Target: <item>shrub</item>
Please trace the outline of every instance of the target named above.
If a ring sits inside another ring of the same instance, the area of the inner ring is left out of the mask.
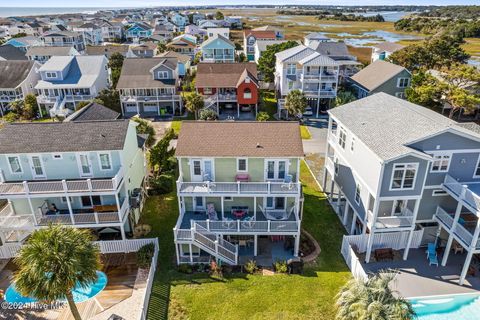
[[[257,261],[251,260],[249,260],[244,266],[245,271],[250,274],[251,274],[255,273],[258,269],[256,262]]]
[[[257,114],[256,120],[259,121],[268,121],[270,119],[270,115],[266,112],[264,112],[262,111]]]
[[[153,243],[151,243],[141,247],[137,252],[136,257],[137,255],[137,261],[138,267],[144,269],[149,267],[151,263],[154,253],[155,247]]]
[[[211,276],[219,278],[223,278],[223,274],[221,266],[220,266],[214,261],[212,261],[210,265]]]
[[[138,134],[144,134],[148,135],[148,137],[146,141],[146,146],[150,148],[153,144],[155,140],[155,130],[151,124],[146,120],[142,119],[138,117],[133,117],[132,120],[138,123],[136,130]]]
[[[3,118],[5,121],[10,123],[14,122],[18,120],[18,118],[17,114],[13,112],[10,112],[6,114]]]
[[[211,121],[212,120],[217,120],[218,118],[216,112],[210,109],[205,109],[200,112],[200,120],[207,120]]]
[[[174,188],[174,176],[171,174],[162,174],[152,179],[150,183],[156,194],[164,194],[172,192]]]
[[[276,261],[274,264],[274,266],[275,272],[280,273],[287,273],[288,269],[288,267],[286,261],[282,260],[283,261]]]
[[[180,264],[178,267],[178,271],[182,273],[191,274],[193,271],[192,266],[187,264]]]

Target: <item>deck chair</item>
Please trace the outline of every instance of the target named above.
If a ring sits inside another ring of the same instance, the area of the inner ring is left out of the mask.
[[[437,255],[436,254],[434,255],[429,255],[428,258],[429,262],[429,266],[434,265],[436,265],[438,267],[439,264],[438,263]]]
[[[436,247],[435,243],[428,243],[427,246],[426,255],[427,253],[427,258],[431,256],[431,255],[436,256]]]
[[[256,219],[256,218],[257,217],[253,216],[248,220],[246,220],[242,221],[242,226],[245,228],[251,229],[255,225]]]
[[[218,219],[217,213],[215,209],[215,205],[212,203],[208,203],[207,206],[207,218],[210,220],[217,221]]]

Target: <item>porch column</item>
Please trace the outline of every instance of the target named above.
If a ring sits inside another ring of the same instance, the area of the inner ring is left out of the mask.
[[[122,240],[126,240],[126,236],[125,232],[124,225],[121,225],[120,228],[122,239]]]
[[[222,221],[224,218],[224,196],[221,196],[221,211]]]
[[[137,100],[136,104],[137,110],[137,114],[140,114],[139,102]]]
[[[468,271],[473,254],[473,249],[471,248],[470,247],[464,264],[462,270],[460,277],[459,284],[462,285],[463,285]]]
[[[295,240],[294,251],[294,256],[297,257],[298,257],[300,242],[300,234],[296,234],[298,235],[294,236]]]
[[[28,195],[27,199],[30,207],[31,213],[32,213],[35,224],[36,225],[38,225],[38,221],[37,221],[35,213],[31,200],[31,199]]]
[[[183,213],[182,206],[183,196],[179,196],[178,199],[179,214],[182,215],[183,215],[184,211]]]
[[[316,118],[320,117],[319,116],[319,111],[320,103],[320,99],[321,98],[317,97],[317,103]]]
[[[342,195],[342,191],[340,188],[337,196],[336,208],[337,214],[338,216],[340,213],[341,201]]]
[[[255,116],[257,116],[258,112],[258,104],[259,103],[255,104]]]
[[[254,216],[256,220],[257,205],[257,198],[256,196],[252,197],[254,198]]]
[[[333,179],[332,180],[330,188],[330,192],[329,197],[332,201],[333,200],[334,184],[335,183]]]
[[[192,245],[190,242],[189,247],[189,253],[190,263],[194,264],[193,263],[193,256],[192,249]]]
[[[357,217],[357,215],[356,211],[354,211],[351,225],[350,230],[350,234],[353,234],[355,229],[355,225]]]
[[[254,235],[254,256],[256,257],[258,253],[258,235]]]
[[[180,261],[179,248],[180,244],[175,243],[176,255],[177,265],[181,264],[180,263]]]
[[[403,260],[407,260],[409,251],[413,237],[415,226],[415,222],[417,217],[420,201],[420,199],[416,199],[415,202],[414,210],[412,218],[412,228],[410,231],[407,242],[407,245],[404,251]]]
[[[461,211],[463,206],[463,202],[464,201],[460,200],[457,205],[451,229],[450,228],[449,236],[446,248],[443,256],[441,265],[444,266],[446,265],[451,248],[454,238],[453,239],[453,234],[455,231],[456,225],[460,216]],[[461,199],[463,199],[466,190],[465,186],[461,192]]]
[[[374,230],[375,230],[373,226],[372,225],[372,230],[371,228],[369,236],[368,238],[367,249],[365,261],[367,263],[369,263],[371,257],[371,253],[373,244],[374,234]]]
[[[349,202],[347,201],[346,200],[346,204],[345,206],[343,218],[342,222],[345,227],[347,225],[348,217],[350,206]]]
[[[237,104],[237,116],[239,119],[240,115],[240,106],[238,102]]]
[[[72,225],[75,223],[73,212],[70,200],[68,195],[66,193],[65,195],[66,199],[68,208],[71,221]]]
[[[123,217],[121,215],[121,207],[118,195],[118,193],[115,193],[115,198],[118,211],[118,213],[119,221],[121,222],[123,221]]]
[[[327,179],[328,171],[326,170],[324,170],[324,173],[322,185],[322,190],[324,193],[327,187]]]

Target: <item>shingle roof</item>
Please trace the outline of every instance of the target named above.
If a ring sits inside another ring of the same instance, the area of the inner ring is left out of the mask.
[[[312,32],[305,36],[305,39],[314,40],[330,40],[330,38],[321,33],[317,32]]]
[[[393,77],[406,69],[404,67],[396,65],[392,63],[381,60],[377,60],[355,74],[350,79],[354,81],[363,87],[370,91],[375,89]]]
[[[5,45],[0,46],[0,57],[1,57],[6,60],[27,60],[29,59],[25,56],[25,52],[21,50],[16,47],[9,44],[5,44]]]
[[[34,64],[34,61],[10,60],[8,61],[0,61],[0,88],[15,88],[25,80]]]
[[[246,30],[244,32],[244,36],[247,37],[251,35],[253,36],[257,39],[276,39],[276,36],[275,31],[271,30],[264,31]]]
[[[176,156],[227,157],[303,157],[304,153],[300,132],[299,124],[295,122],[283,122],[279,121],[271,122],[244,122],[216,121],[212,122],[194,121],[184,121],[179,136],[176,151]]]
[[[55,37],[64,36],[73,37],[78,36],[81,34],[77,32],[67,31],[48,31],[43,34],[42,37]]]
[[[174,51],[169,50],[158,54],[157,57],[172,58],[178,58],[176,59],[180,62],[186,63],[190,61],[191,59],[191,57],[187,55],[182,54]]]
[[[33,47],[28,47],[26,55],[29,56],[35,56],[33,55],[40,56],[68,56],[72,50],[72,46],[44,46],[35,46]]]
[[[328,112],[331,115],[356,136],[369,148],[383,160],[388,160],[415,151],[407,146],[411,142],[439,132],[456,124],[456,122],[438,113],[423,107],[381,92],[353,102],[332,109]]]
[[[197,72],[195,84],[196,88],[205,87],[229,87],[233,88],[238,86],[236,85],[246,69],[251,77],[254,79],[251,80],[257,81],[257,67],[255,63],[199,63],[197,66]]]
[[[279,61],[283,61],[283,62],[293,57],[298,55],[298,60],[300,60],[309,55],[315,52],[314,50],[308,47],[301,44],[300,45],[293,47],[277,53],[275,54],[276,58]]]
[[[341,42],[326,42],[312,41],[309,47],[321,54],[324,55],[334,57],[340,57],[349,56],[350,54],[347,47],[345,43]]]
[[[176,82],[170,79],[162,80],[155,80],[150,70],[161,63],[166,65],[170,68],[175,68],[177,63],[177,58],[155,58],[157,57],[145,59],[139,58],[133,58],[125,59],[122,68],[121,74],[117,84],[117,89],[140,88],[151,88],[174,87]]]
[[[118,52],[125,56],[129,49],[128,45],[99,45],[97,46],[86,46],[86,54],[89,55],[105,55],[109,56],[116,52]]]
[[[235,48],[235,44],[230,40],[223,36],[218,34],[217,34],[214,36],[209,38],[205,41],[203,42],[201,46],[202,48],[206,46],[215,41],[220,40],[225,42]]]
[[[255,45],[258,49],[260,51],[265,51],[267,48],[267,46],[284,43],[288,41],[289,40],[257,40],[255,43]]]
[[[65,121],[89,121],[110,120],[114,120],[120,118],[120,113],[113,110],[102,105],[98,104],[93,101],[86,106],[77,111],[68,117]]]
[[[123,149],[129,124],[129,120],[112,120],[110,121],[76,122],[27,123],[19,123],[7,124],[0,131],[0,153],[8,154],[17,153],[69,152],[111,150],[119,150]]]

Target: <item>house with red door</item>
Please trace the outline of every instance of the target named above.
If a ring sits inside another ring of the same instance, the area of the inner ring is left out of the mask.
[[[258,95],[259,85],[257,75],[257,67],[255,63],[220,63],[216,64],[210,63],[199,63],[197,66],[197,72],[195,85],[197,92],[203,96],[205,100],[205,107],[216,111],[221,118],[226,118],[231,117],[239,119],[249,119],[256,115],[258,107]]]

